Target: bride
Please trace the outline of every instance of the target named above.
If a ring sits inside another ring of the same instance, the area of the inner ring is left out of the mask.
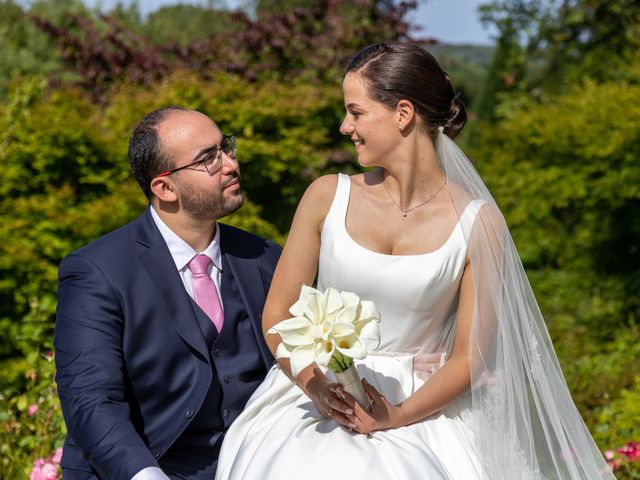
[[[542,318],[502,215],[478,174],[453,141],[466,122],[466,113],[449,79],[433,57],[418,46],[407,44],[378,44],[362,50],[352,59],[343,83],[346,116],[339,131],[353,140],[360,165],[375,168],[357,176],[329,175],[314,181],[300,202],[267,299],[263,319],[264,332],[287,317],[304,284],[312,285],[317,273],[317,287],[350,291],[376,304],[381,314],[380,344],[356,364],[372,405],[366,411],[339,387],[331,373],[313,364],[292,378],[288,359],[279,359],[228,432],[221,451],[216,479],[406,479],[504,480],[525,479],[614,479],[572,402]],[[271,351],[275,353],[281,337],[265,335]]]

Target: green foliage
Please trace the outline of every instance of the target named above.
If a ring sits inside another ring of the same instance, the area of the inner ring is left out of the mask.
[[[496,45],[492,61],[476,103],[474,107],[479,118],[486,121],[495,121],[497,116],[496,109],[504,95],[517,89],[522,78],[524,70],[525,54],[518,41],[517,34],[514,27],[504,29]]]
[[[194,5],[177,4],[160,8],[149,15],[141,29],[145,36],[157,44],[164,44],[174,41],[181,46],[185,46],[197,39],[205,39],[216,32],[225,32],[238,29],[242,26],[234,21],[231,15],[226,10],[205,8]]]
[[[617,480],[640,480],[640,461],[631,462],[625,461],[614,473]]]
[[[485,78],[493,57],[494,47],[463,45],[452,45],[436,44],[427,46],[427,50],[435,56],[442,67],[454,82],[455,89],[461,92],[461,100],[468,106],[473,106],[478,101]]]
[[[6,85],[13,74],[46,74],[60,68],[60,56],[55,47],[51,44],[47,35],[40,31],[36,27],[29,19],[21,6],[11,0],[0,0],[0,45],[2,45],[2,54],[0,58],[0,96],[6,93]]]
[[[17,83],[0,120],[2,136],[0,157],[6,166],[0,185],[0,206],[4,212],[0,230],[0,324],[6,333],[0,356],[5,358],[38,350],[43,347],[49,348],[56,300],[56,274],[58,261],[68,253],[136,217],[144,207],[146,201],[130,176],[126,155],[128,135],[144,113],[165,105],[178,104],[199,110],[215,118],[222,130],[239,136],[239,159],[248,200],[244,208],[229,218],[228,222],[281,242],[296,203],[309,182],[331,163],[331,155],[338,147],[338,128],[341,110],[337,86],[315,86],[274,82],[250,83],[237,77],[221,74],[208,83],[191,74],[179,74],[151,88],[123,85],[115,90],[105,107],[93,104],[76,89],[62,89],[46,93],[40,80]]]
[[[575,401],[602,448],[615,448],[638,438],[639,418],[632,402],[639,400],[634,378],[638,373],[629,366],[640,364],[640,337],[636,326],[640,315],[640,300],[637,294],[640,283],[640,227],[637,214],[640,204],[640,108],[635,100],[640,94],[640,82],[596,82],[585,79],[562,94],[547,95],[540,99],[519,95],[503,98],[498,108],[501,120],[493,126],[485,125],[477,130],[480,136],[474,156],[482,160],[479,167],[507,220],[546,320]],[[637,67],[630,67],[624,72],[626,76],[640,80]],[[620,425],[612,420],[625,419]]]
[[[640,256],[637,246],[640,232],[635,213],[640,197],[640,167],[637,161],[640,150],[640,111],[633,101],[640,92],[640,85],[612,82],[598,84],[585,80],[566,94],[549,97],[542,102],[522,100],[518,105],[502,105],[504,121],[484,137],[486,142],[478,157],[487,159],[482,169],[496,196],[507,212],[515,237],[520,240],[520,252],[526,265],[533,268],[569,266],[593,269],[605,277],[627,276],[633,283]]]
[[[105,139],[112,144],[118,143],[123,148],[119,153],[124,159],[126,145],[123,141],[140,118],[140,112],[148,112],[161,106],[176,104],[201,111],[215,120],[223,132],[235,134],[238,138],[238,157],[241,168],[243,187],[252,201],[260,207],[262,217],[283,232],[287,230],[296,204],[307,185],[323,171],[332,165],[336,155],[349,142],[338,131],[343,112],[340,87],[336,85],[317,85],[294,81],[285,83],[275,80],[253,83],[236,76],[221,73],[206,82],[187,72],[180,72],[151,88],[142,88],[124,85],[115,91],[109,102],[107,112],[109,127],[104,129]]]
[[[23,359],[4,362],[0,375],[0,397],[3,407],[0,413],[0,479],[27,480],[34,459],[46,457],[62,445],[66,431],[56,393],[53,356],[51,353],[44,355],[32,352]]]
[[[537,87],[539,95],[542,90],[562,91],[586,75],[599,81],[621,78],[627,65],[632,62],[640,44],[640,4],[635,0],[575,0],[570,2],[555,0],[544,1],[536,0],[494,0],[480,7],[484,20],[495,25],[500,33],[500,39],[513,38],[525,53],[522,79],[524,83],[523,89],[531,94]]]
[[[623,445],[630,439],[640,439],[640,422],[637,421],[640,417],[640,376],[636,376],[635,381],[630,387],[621,391],[619,397],[609,404],[604,406],[598,410],[596,418],[596,426],[593,432],[596,440],[600,445],[607,446],[612,449]],[[624,365],[628,369],[632,362]]]
[[[45,83],[37,78],[15,82],[0,116],[0,159],[6,167],[0,182],[0,208],[3,213],[0,225],[0,325],[4,333],[0,353],[0,390],[3,415],[0,422],[7,433],[2,439],[2,449],[10,451],[1,467],[2,478],[24,478],[25,465],[30,465],[35,457],[48,455],[64,434],[54,390],[43,390],[43,385],[51,388],[52,370],[42,373],[41,355],[51,350],[56,301],[56,277],[59,260],[72,251],[139,216],[147,201],[131,177],[126,156],[128,137],[133,127],[147,111],[168,104],[180,104],[210,113],[225,131],[233,131],[248,139],[240,144],[240,160],[246,170],[248,200],[243,208],[224,221],[277,241],[283,241],[283,234],[262,214],[270,205],[270,199],[263,205],[251,201],[252,189],[290,187],[289,197],[281,196],[272,204],[291,204],[308,180],[302,174],[305,168],[317,168],[324,160],[321,135],[310,136],[307,148],[320,148],[310,159],[293,153],[291,133],[299,135],[303,124],[320,129],[320,120],[312,120],[306,116],[333,110],[326,105],[336,96],[323,98],[321,92],[301,86],[263,85],[264,91],[232,76],[221,75],[215,82],[204,82],[191,75],[168,80],[148,90],[124,85],[114,93],[107,106],[93,105],[81,91],[73,89],[44,90]],[[38,404],[41,413],[32,419],[24,416],[24,403]],[[274,102],[251,103],[257,98],[268,98],[272,93]],[[270,211],[272,217],[283,217],[291,212]],[[299,101],[303,108],[295,111],[288,102]],[[268,157],[261,149],[269,139]],[[279,117],[274,113],[279,110],[289,113]],[[36,435],[42,435],[45,441],[35,442]],[[244,130],[237,118],[245,119]],[[28,381],[34,374],[39,383]]]
[[[41,0],[26,9],[9,0],[0,0],[0,41],[4,46],[0,65],[0,160],[4,165],[0,183],[0,330],[0,478],[26,479],[34,458],[48,456],[61,442],[65,432],[53,386],[52,335],[55,315],[57,266],[61,257],[138,216],[147,202],[128,171],[127,142],[134,125],[150,110],[172,104],[197,109],[211,116],[224,132],[237,135],[243,187],[248,200],[242,210],[223,220],[282,243],[296,204],[308,184],[321,173],[357,170],[349,143],[337,130],[344,112],[339,79],[345,58],[373,41],[404,38],[403,8],[386,1],[345,2],[253,1],[255,17],[223,11],[212,21],[212,1],[207,8],[188,6],[165,7],[143,19],[136,6],[117,7],[102,21],[75,0]],[[640,248],[640,125],[637,8],[631,0],[579,0],[557,10],[544,1],[494,1],[485,11],[502,33],[489,74],[487,50],[431,48],[483,120],[465,133],[477,165],[506,216],[548,325],[574,399],[602,449],[618,449],[629,440],[640,440],[640,380],[632,366],[640,364]],[[40,15],[63,44],[76,48],[73,59],[66,51],[66,68],[44,35],[36,30],[27,13]],[[640,478],[640,461],[620,468],[620,479]],[[83,79],[86,88],[68,87],[65,79]]]

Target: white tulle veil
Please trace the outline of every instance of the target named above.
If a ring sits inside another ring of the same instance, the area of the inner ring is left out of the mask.
[[[471,339],[471,395],[474,438],[484,477],[490,480],[568,479],[575,480],[615,479],[591,437],[571,398],[543,319],[504,219],[484,183],[466,156],[440,128],[436,136],[436,148],[438,159],[447,178],[450,193],[459,218],[471,200],[480,200],[482,205],[474,222],[462,224],[467,245],[476,297]],[[451,349],[454,330],[450,329],[440,347]]]

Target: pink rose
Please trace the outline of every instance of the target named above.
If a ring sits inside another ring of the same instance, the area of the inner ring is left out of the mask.
[[[613,460],[615,456],[615,452],[611,450],[608,450],[604,452],[604,456],[607,461],[609,461]]]
[[[32,417],[36,414],[38,410],[38,406],[35,404],[33,404],[28,406],[27,412],[30,417]]]

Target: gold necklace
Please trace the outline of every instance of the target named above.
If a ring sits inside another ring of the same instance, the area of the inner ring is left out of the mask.
[[[446,178],[443,174],[443,180],[441,184],[435,189],[430,193],[426,200],[415,206],[407,209],[403,209],[398,202],[396,202],[387,188],[383,179],[383,187],[394,204],[398,207],[401,212],[403,217],[407,217],[407,213],[420,207],[427,203],[439,193],[446,183]]]

